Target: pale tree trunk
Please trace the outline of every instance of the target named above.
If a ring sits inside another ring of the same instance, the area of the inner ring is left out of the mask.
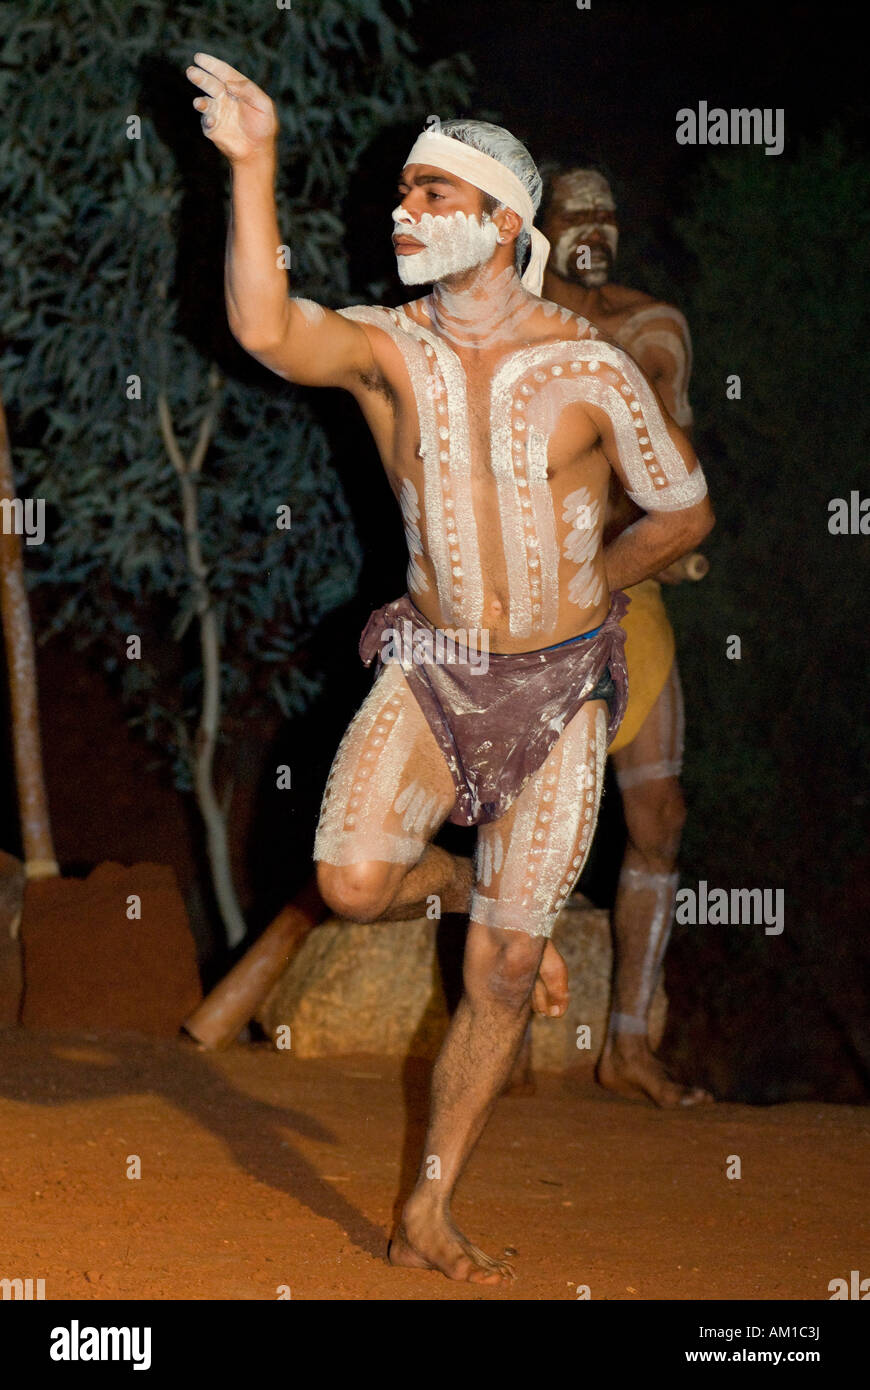
[[[17,796],[27,878],[56,876],[59,872],[52,840],[44,781],[38,709],[35,651],[22,559],[22,540],[14,529],[12,505],[15,495],[10,446],[3,403],[0,399],[0,500],[7,502],[0,519],[0,603],[9,683]]]
[[[203,462],[210,443],[219,409],[221,380],[219,372],[213,366],[209,377],[212,399],[201,422],[196,442],[189,458],[185,458],[176,437],[166,396],[162,391],[157,398],[162,437],[180,485],[187,564],[193,580],[199,626],[202,667],[202,706],[191,760],[195,792],[206,829],[208,856],[216,898],[229,946],[236,946],[246,935],[246,926],[237,898],[231,872],[227,830],[229,806],[221,807],[214,787],[213,768],[220,718],[220,653],[217,618],[208,585],[208,571],[202,555],[198,514],[198,486]]]

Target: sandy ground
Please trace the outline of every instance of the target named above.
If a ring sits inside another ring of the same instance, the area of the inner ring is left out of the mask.
[[[422,1141],[427,1081],[425,1069],[370,1056],[303,1061],[264,1045],[239,1045],[220,1055],[202,1053],[190,1042],[11,1031],[0,1032],[0,1277],[45,1278],[46,1299],[275,1299],[284,1285],[295,1300],[574,1299],[581,1284],[598,1300],[829,1299],[828,1281],[870,1266],[866,1243],[864,1182],[870,1114],[859,1107],[796,1103],[763,1109],[731,1104],[675,1114],[616,1098],[581,1080],[541,1076],[535,1096],[502,1098],[459,1190],[455,1218],[471,1238],[491,1253],[513,1247],[517,1281],[507,1292],[450,1283],[437,1273],[392,1270],[383,1259],[397,1193],[413,1179]],[[741,1179],[725,1177],[730,1157],[740,1158]],[[141,1159],[141,1178],[128,1177],[134,1155]]]

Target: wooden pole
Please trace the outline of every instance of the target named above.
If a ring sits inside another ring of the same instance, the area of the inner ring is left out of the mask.
[[[219,1049],[229,1046],[260,1007],[285,970],[289,961],[312,929],[328,914],[313,881],[289,904],[282,910],[253,945],[183,1024],[184,1030],[206,1049]]]
[[[0,618],[2,622],[9,684],[17,794],[27,877],[36,878],[57,875],[59,871],[52,840],[44,781],[38,708],[35,650],[23,566],[21,537],[15,522],[23,513],[23,503],[16,504],[10,445],[3,402],[0,398]]]

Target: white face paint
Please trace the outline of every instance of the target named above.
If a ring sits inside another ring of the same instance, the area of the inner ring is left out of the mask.
[[[616,254],[618,235],[615,227],[588,222],[583,222],[566,229],[557,240],[551,255],[552,269],[564,279],[579,281],[586,288],[597,288],[607,283],[611,276]],[[594,243],[588,243],[594,232],[600,232],[606,244],[606,251]],[[581,249],[588,253],[588,266],[581,257]]]
[[[422,244],[424,249],[404,255],[397,255],[398,273],[403,283],[409,285],[433,283],[450,276],[464,273],[485,263],[491,258],[498,241],[498,227],[486,213],[481,219],[458,210],[444,217],[424,213],[417,223],[400,207],[393,211],[394,235],[401,233]]]
[[[598,288],[610,279],[617,252],[618,232],[615,226],[587,220],[582,220],[567,228],[557,239],[550,258],[553,268],[562,278],[577,280],[587,288]],[[594,241],[588,241],[595,233],[599,234],[606,244],[606,251]],[[589,265],[581,264],[579,254],[581,248],[587,248]],[[588,208],[576,209],[581,215],[587,213]]]
[[[562,278],[578,281],[586,288],[598,288],[610,279],[617,254],[618,230],[613,222],[603,222],[598,219],[605,213],[615,214],[615,204],[608,183],[602,176],[591,170],[575,170],[558,180],[554,203],[562,213],[572,217],[572,223],[557,239],[552,249],[549,264]],[[583,246],[588,246],[590,267],[578,267],[578,251]],[[605,243],[606,250],[596,243],[587,241],[597,232]]]
[[[581,169],[572,171],[558,179],[555,200],[563,209],[570,212],[587,209],[603,209],[610,212],[615,212],[615,204],[610,187],[606,179],[595,171]]]

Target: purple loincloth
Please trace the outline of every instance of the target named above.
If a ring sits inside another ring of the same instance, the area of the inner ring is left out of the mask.
[[[473,663],[459,660],[439,663],[401,660],[403,673],[448,763],[456,790],[456,803],[448,820],[461,825],[488,823],[502,816],[543,762],[562,731],[593,692],[609,667],[616,694],[610,709],[607,739],[609,745],[622,719],[629,694],[624,653],[625,634],[619,622],[630,601],[622,591],[616,591],[605,621],[593,636],[539,651],[488,655],[488,671],[475,671]],[[372,612],[360,639],[359,654],[367,667],[377,657],[382,668],[383,635],[389,628],[401,633],[406,619],[415,631],[425,629],[434,636],[437,630],[416,608],[407,594]]]

